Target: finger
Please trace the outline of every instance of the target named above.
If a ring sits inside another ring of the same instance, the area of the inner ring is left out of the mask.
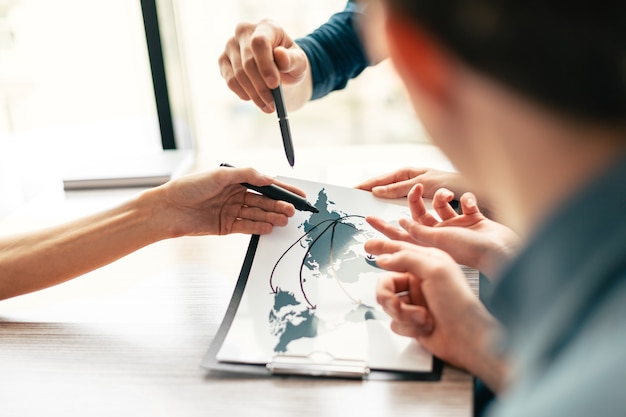
[[[395,320],[400,323],[406,323],[412,326],[417,326],[421,328],[425,331],[429,331],[433,329],[426,327],[432,324],[432,321],[429,313],[427,307],[421,305],[417,305],[405,303],[401,303],[398,318]]]
[[[406,317],[412,324],[422,327],[431,324],[430,315],[428,309],[423,305],[417,305],[406,303],[402,303],[401,317]]]
[[[393,253],[411,246],[411,244],[409,243],[396,240],[380,239],[370,239],[365,243],[364,247],[367,253],[378,256],[380,255]]]
[[[419,183],[413,186],[407,197],[411,213],[412,220],[421,224],[429,226],[434,226],[440,221],[434,217],[426,207],[423,196],[423,185]]]
[[[247,183],[256,186],[267,186],[273,184],[275,184],[292,192],[306,198],[306,193],[299,188],[274,179],[268,176],[261,174],[253,168],[245,168],[223,167],[221,169],[224,174],[222,175],[228,175],[228,179],[222,179],[223,183],[228,183],[232,184],[239,183]],[[255,193],[248,193],[247,197],[246,204],[250,205],[255,204],[260,204],[259,200],[249,200],[254,196],[259,196]],[[276,202],[276,200],[264,199],[266,205],[268,201]],[[294,207],[290,204],[281,202],[290,206]],[[267,209],[270,207],[262,206]]]
[[[223,53],[220,57],[218,61],[219,66],[221,75],[225,80],[228,87],[232,91],[241,99],[245,101],[249,101],[250,97],[245,90],[241,85],[237,79],[235,75],[233,70],[233,66],[227,54]]]
[[[246,65],[241,59],[240,55],[232,56],[229,57],[232,63],[234,82],[229,83],[229,87],[236,82],[244,91],[249,100],[253,101],[255,105],[266,113],[270,113],[274,110],[267,107],[267,103],[259,95],[255,86],[250,78],[251,74],[255,76],[255,71],[248,60]],[[257,73],[256,77],[260,77]]]
[[[274,226],[270,223],[266,222],[259,222],[246,219],[236,219],[233,223],[230,230],[220,234],[240,233],[241,234],[256,234],[260,235],[264,234],[268,234],[272,232]]]
[[[387,279],[392,281],[393,285],[393,295],[389,291],[391,288],[390,284],[387,288],[388,291],[385,294],[384,287],[381,288],[381,296],[386,296],[386,301],[385,302],[390,304],[390,308],[403,308],[407,305],[424,306],[428,305],[421,289],[421,280],[410,273],[393,272]],[[402,310],[394,313],[400,317],[401,317]]]
[[[274,179],[273,182],[276,185],[280,187],[288,190],[305,198],[307,197],[305,191],[293,185],[282,182]]]
[[[408,274],[389,274],[379,281],[376,288],[376,299],[385,312],[393,318],[399,314],[400,305],[405,297],[401,296],[399,298],[398,293],[402,293],[408,291]]]
[[[248,183],[257,186],[266,186],[272,184],[275,180],[271,177],[260,173],[253,168],[247,167],[241,168],[226,166],[221,166],[217,171],[215,181],[219,181],[219,183],[224,185],[231,184],[235,184]]]
[[[382,219],[372,216],[368,216],[365,220],[376,230],[384,235],[390,239],[411,242],[411,238],[409,234],[405,231],[387,222]]]
[[[270,90],[267,86],[266,83],[259,70],[257,62],[257,58],[252,50],[246,46],[242,48],[241,55],[243,74],[239,74],[237,78],[239,82],[243,84],[254,102],[264,111],[269,113],[274,111],[274,106],[273,97]],[[248,89],[254,90],[250,92]],[[244,81],[242,82],[242,77]]]
[[[402,310],[406,305],[421,306],[426,306],[427,304],[421,289],[421,281],[417,278],[408,273],[393,273],[379,281],[377,288],[377,301],[387,313],[400,319],[402,318]]]
[[[269,176],[261,174],[253,168],[236,168],[240,170],[235,180],[240,183],[248,183],[260,187],[267,186],[272,184],[290,191],[302,197],[306,197],[305,191],[295,186],[275,179]]]
[[[373,187],[378,186],[386,185],[394,181],[395,173],[389,173],[369,179],[360,183],[353,188],[355,188],[371,192]]]
[[[415,245],[408,245],[397,251],[392,253],[385,253],[378,256],[376,262],[381,268],[398,273],[409,273],[420,278],[422,280],[439,279],[459,271],[458,266],[447,253],[437,249]]]
[[[443,221],[454,218],[458,215],[450,204],[450,203],[454,198],[454,194],[449,190],[445,188],[439,188],[435,193],[433,198],[432,205],[434,209]]]
[[[408,291],[408,274],[393,274],[389,274],[378,281],[376,289],[378,294],[382,296],[395,296],[399,292]]]
[[[433,327],[433,321],[426,307],[410,304],[400,301],[400,297],[394,296],[382,300],[381,306],[385,312],[392,320],[392,331],[400,332],[404,335],[413,337],[422,336],[432,331]]]
[[[410,321],[392,321],[390,328],[396,333],[403,336],[411,337],[417,339],[428,336],[432,333],[434,328],[432,320],[428,316],[427,312],[422,313],[426,318],[424,322]]]
[[[408,297],[402,293],[407,292],[411,283],[410,275],[406,274],[392,274],[380,280],[377,286],[376,297],[377,301],[386,313],[391,317],[393,322],[400,323],[410,323],[410,327],[421,326],[423,330],[421,334],[432,330],[432,321],[425,306],[425,302],[421,302],[420,305],[410,304]],[[407,334],[411,336],[415,336],[418,334]]]
[[[460,190],[465,189],[461,176],[457,173],[445,171],[429,168],[422,173],[417,179],[421,183],[424,185],[424,197],[429,198],[433,198],[436,191],[440,188],[445,187],[452,191],[457,192]]]
[[[245,220],[249,220],[267,223],[277,226],[284,226],[288,224],[289,216],[279,211],[268,211],[256,206],[252,207],[244,206],[239,209],[238,213],[237,218]]]
[[[375,196],[389,199],[406,197],[414,185],[418,183],[418,178],[413,178],[411,179],[397,182],[384,186],[378,186],[373,188],[372,192]]]
[[[423,185],[417,182],[411,189],[407,196],[411,212],[411,216],[413,220],[421,224],[429,226],[435,226],[439,221],[433,216],[427,210],[422,197],[423,193]]]
[[[260,76],[264,82],[264,86],[267,91],[268,97],[262,97],[271,101],[272,97],[269,89],[277,88],[280,82],[280,77],[279,70],[276,64],[274,54],[274,48],[283,44],[286,35],[282,29],[268,20],[265,20],[260,22],[251,36],[250,41],[250,49],[254,58],[256,67]]]
[[[418,170],[411,168],[404,168],[399,170],[381,175],[370,179],[359,184],[354,188],[362,189],[368,191],[373,191],[372,188],[380,186],[386,186],[394,183],[408,180],[421,173],[423,170]]]
[[[476,197],[471,192],[467,192],[462,195],[460,200],[461,204],[462,211],[464,215],[472,215],[481,213],[479,208],[477,204]]]
[[[279,214],[283,216],[292,217],[295,213],[295,209],[293,205],[284,201],[274,200],[253,192],[246,192],[244,199],[244,205],[241,209],[237,217],[241,217],[256,220],[269,221],[269,218],[265,217],[263,213],[273,214]],[[252,212],[247,209],[259,209],[259,212]],[[286,225],[286,221],[285,223],[280,225]]]
[[[251,39],[262,22],[257,25],[248,23],[242,23],[238,24],[235,30],[235,35],[228,41],[225,52],[231,63],[233,73],[237,81],[246,92],[250,99],[254,101],[256,105],[264,111],[268,112],[272,111],[266,106],[272,103],[271,94],[263,79],[260,75],[258,71],[254,52],[251,48]],[[269,59],[272,60],[271,49],[269,47]],[[264,90],[267,95],[258,94]]]
[[[258,106],[258,97],[255,101],[256,92],[243,67],[242,56],[245,53],[248,33],[251,29],[252,25],[242,23],[237,26],[235,36],[229,39],[227,43],[224,51],[218,60],[222,77],[226,80],[227,84],[233,91],[238,90],[237,94],[244,100],[254,100]]]

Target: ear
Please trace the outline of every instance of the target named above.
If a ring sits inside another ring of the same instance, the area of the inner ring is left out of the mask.
[[[386,14],[386,31],[390,56],[399,74],[403,80],[410,94],[426,94],[430,100],[447,100],[452,87],[452,59],[441,45],[422,27],[417,23],[411,21],[408,17],[400,16],[389,9]]]

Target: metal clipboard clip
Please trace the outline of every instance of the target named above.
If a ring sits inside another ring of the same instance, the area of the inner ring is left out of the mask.
[[[323,377],[362,379],[370,374],[370,369],[365,361],[354,359],[339,359],[326,352],[316,351],[306,355],[290,355],[282,354],[276,355],[270,363],[266,364],[267,369],[273,374],[278,375],[299,375]]]

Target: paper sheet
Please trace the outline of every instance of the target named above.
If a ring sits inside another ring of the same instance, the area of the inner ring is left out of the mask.
[[[298,212],[285,228],[276,228],[272,234],[261,236],[242,298],[227,335],[217,355],[218,361],[266,364],[276,355],[309,355],[321,352],[339,359],[364,359],[372,369],[429,372],[433,364],[433,357],[413,339],[397,335],[388,328],[390,320],[375,300],[375,290],[378,279],[387,272],[375,266],[374,259],[364,251],[364,242],[379,234],[365,222],[364,216],[372,214],[391,222],[410,215],[405,199],[395,200],[378,199],[365,191],[287,178],[278,178],[306,191],[309,200],[321,213]]]

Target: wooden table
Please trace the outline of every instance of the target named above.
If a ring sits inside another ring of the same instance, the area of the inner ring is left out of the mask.
[[[396,381],[362,381],[287,377],[253,378],[216,376],[206,372],[199,365],[219,327],[232,292],[249,238],[234,236],[181,238],[156,243],[105,267],[70,282],[36,293],[0,302],[0,415],[5,416],[268,416],[348,416],[365,415],[394,416],[471,416],[471,377],[465,372],[446,366],[440,382]],[[42,226],[117,203],[137,190],[74,192],[51,192],[0,222],[0,235]],[[247,156],[238,154],[237,165],[259,157],[259,152]],[[268,158],[255,167],[265,169],[276,165]],[[318,174],[306,178],[332,182]]]

